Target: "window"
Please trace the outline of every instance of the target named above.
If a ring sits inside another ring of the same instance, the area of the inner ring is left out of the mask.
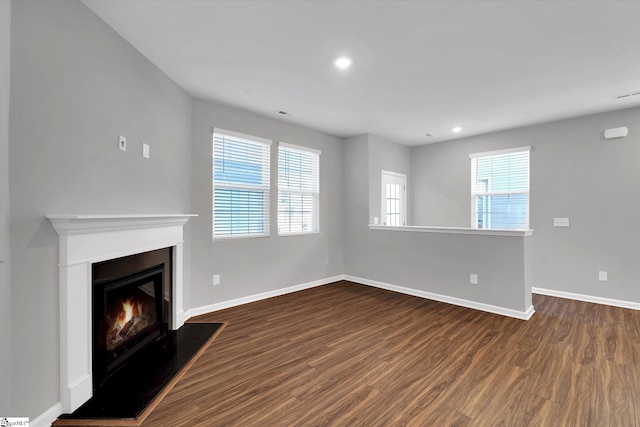
[[[270,141],[260,138],[241,134],[221,129],[214,129],[213,142],[213,238],[260,237],[269,235],[270,161]]]
[[[521,147],[512,149],[481,153],[471,154],[471,181],[472,213],[472,228],[483,229],[529,229],[529,157],[530,147]]]
[[[392,226],[402,226],[406,225],[406,175],[398,173],[386,171],[382,171],[382,198],[381,215],[383,225]]]
[[[278,154],[278,229],[280,235],[295,234],[317,233],[319,229],[319,163],[320,151],[310,149],[287,144],[280,142]]]

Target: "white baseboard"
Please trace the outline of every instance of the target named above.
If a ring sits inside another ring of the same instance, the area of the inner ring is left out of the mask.
[[[358,283],[368,285],[379,288],[396,292],[460,306],[524,320],[529,320],[534,313],[534,307],[530,306],[526,311],[520,311],[478,302],[419,290],[394,285],[386,283],[357,277],[346,275],[343,279]]]
[[[61,402],[58,402],[39,416],[29,422],[30,427],[50,427],[53,422],[63,413],[63,407]]]
[[[637,310],[640,310],[640,303],[622,300],[613,299],[588,295],[567,292],[535,287],[531,288],[533,293],[580,301],[600,304],[612,306]]]
[[[254,302],[273,297],[279,296],[298,291],[332,283],[345,279],[345,275],[339,275],[327,278],[301,284],[262,293],[239,298],[190,309],[185,311],[184,318],[188,319],[192,317],[209,313],[249,303]]]

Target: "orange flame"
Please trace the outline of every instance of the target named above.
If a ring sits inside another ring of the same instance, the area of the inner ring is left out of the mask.
[[[142,312],[142,303],[138,302],[136,305],[131,299],[126,299],[128,300],[122,302],[122,311],[118,314],[118,318],[115,323],[114,327],[120,329],[135,316],[139,316]]]

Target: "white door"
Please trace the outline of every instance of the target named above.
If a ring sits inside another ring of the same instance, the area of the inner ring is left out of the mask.
[[[381,197],[382,203],[381,210],[382,224],[389,226],[406,226],[406,175],[398,173],[386,171],[382,171],[382,192]]]

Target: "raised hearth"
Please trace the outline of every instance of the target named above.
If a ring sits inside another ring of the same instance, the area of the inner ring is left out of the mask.
[[[183,227],[190,217],[197,216],[186,214],[154,214],[150,215],[47,215],[59,235],[60,330],[61,400],[64,412],[72,412],[91,398],[93,394],[92,349],[92,264],[103,261],[164,248],[172,248],[172,293],[169,329],[176,330],[184,323],[183,296]]]

